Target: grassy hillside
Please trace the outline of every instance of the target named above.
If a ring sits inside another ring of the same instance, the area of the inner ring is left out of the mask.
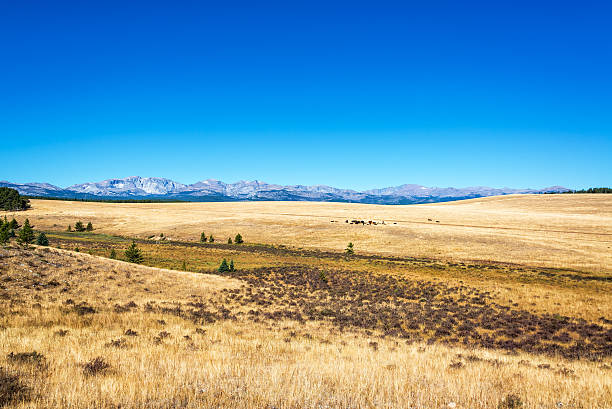
[[[472,285],[455,286],[451,280],[428,278],[427,269],[437,270],[426,261],[412,260],[414,268],[402,265],[403,277],[389,264],[411,262],[367,259],[346,262],[332,256],[323,259],[317,270],[307,254],[277,252],[271,259],[281,258],[286,267],[255,267],[266,263],[271,253],[252,249],[233,253],[244,267],[229,276],[174,271],[140,266],[54,248],[9,248],[0,250],[2,288],[0,345],[2,345],[0,395],[9,406],[36,408],[88,407],[107,408],[130,407],[165,408],[187,407],[278,408],[396,408],[400,407],[463,408],[558,407],[610,407],[612,403],[612,382],[609,350],[583,350],[586,355],[562,357],[559,353],[528,352],[522,347],[504,349],[445,341],[442,333],[434,343],[425,339],[427,324],[436,326],[430,333],[446,328],[455,312],[451,298],[467,312],[486,317],[490,309],[498,319],[507,310],[511,318],[523,309],[511,305],[506,310],[498,296]],[[529,317],[539,332],[547,333],[551,327],[570,332],[568,344],[597,344],[599,337],[610,336],[609,323],[591,323],[560,316],[551,321],[544,314],[530,313]],[[394,319],[412,306],[420,307],[413,313],[438,314],[438,318],[427,318],[420,329],[402,328],[412,320],[407,315],[396,328]],[[220,256],[229,256],[233,250],[212,246],[197,254],[203,266]],[[475,331],[496,333],[509,327],[491,319],[492,329],[479,328]],[[143,244],[148,263],[161,256]],[[371,269],[367,274],[344,269],[361,266]],[[104,241],[90,240],[92,253]],[[291,266],[290,259],[301,260],[302,267]],[[340,311],[351,319],[338,321]],[[451,325],[451,337],[461,331]],[[550,345],[567,343],[550,338]],[[119,238],[112,245],[123,245]],[[351,311],[361,313],[350,318]],[[410,279],[412,273],[422,278]]]

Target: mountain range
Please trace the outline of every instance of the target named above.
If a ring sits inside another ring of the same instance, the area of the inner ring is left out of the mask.
[[[0,181],[0,187],[14,188],[24,195],[72,199],[159,199],[193,201],[243,201],[248,200],[265,201],[304,201],[345,202],[379,204],[406,204],[439,202],[508,194],[534,194],[564,192],[570,190],[560,186],[556,186],[540,189],[520,189],[483,187],[449,188],[428,187],[412,184],[406,184],[394,187],[361,191],[336,188],[324,185],[307,186],[299,185],[284,186],[257,181],[241,181],[229,184],[217,180],[209,179],[187,185],[164,178],[131,176],[123,179],[110,179],[99,182],[90,182],[62,188],[46,183],[13,183],[6,181]]]

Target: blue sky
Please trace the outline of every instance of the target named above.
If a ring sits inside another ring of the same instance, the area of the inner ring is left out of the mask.
[[[46,181],[60,186],[131,175],[167,177],[186,184],[213,177],[227,182],[256,179],[278,184],[327,184],[339,187],[362,189],[412,183],[434,186],[542,187],[556,184],[575,188],[612,185],[612,7],[609,2],[432,2],[215,2],[57,2],[5,2],[0,13],[0,134],[3,156],[0,178],[15,182]]]

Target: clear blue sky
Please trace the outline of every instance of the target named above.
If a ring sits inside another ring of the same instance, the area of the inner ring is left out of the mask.
[[[557,184],[575,188],[612,185],[612,10],[610,1],[592,2],[394,2],[184,2],[56,2],[4,1],[0,15],[0,136],[3,155],[0,178],[15,182],[46,181],[60,186],[131,175],[167,177],[187,184],[210,177],[228,182],[257,179],[278,184],[323,184],[359,189],[414,183],[432,186],[542,187]]]

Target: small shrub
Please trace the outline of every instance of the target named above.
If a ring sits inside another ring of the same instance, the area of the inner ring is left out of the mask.
[[[353,255],[354,253],[354,246],[352,242],[349,242],[346,249],[345,250],[345,254],[348,255]]]
[[[233,244],[231,237],[229,238],[228,239],[227,244]]]
[[[117,256],[116,253],[115,249],[111,249],[109,257],[112,259],[116,259]]]
[[[234,242],[237,244],[241,244],[243,243],[243,239],[241,235],[242,234],[237,234],[235,237]]]
[[[82,232],[85,231],[85,227],[81,221],[77,221],[75,224],[74,230],[78,232]]]
[[[78,304],[73,306],[74,311],[79,315],[93,314],[96,313],[96,309],[93,307],[84,302]]]
[[[36,351],[28,352],[14,353],[12,352],[7,355],[7,361],[11,363],[18,364],[31,364],[41,366],[45,366],[45,355],[41,354]]]
[[[505,398],[501,400],[498,406],[498,409],[518,409],[523,408],[523,403],[520,397],[514,394],[508,394]]]
[[[76,252],[80,252],[80,251],[79,247],[75,247],[74,251]]]
[[[212,233],[209,237],[208,241],[211,243],[215,242],[214,241],[214,236],[213,238]]]
[[[72,230],[72,229],[71,225],[68,225],[67,230],[69,232],[73,231]]]
[[[93,226],[91,222],[88,222],[87,226],[86,227],[86,231],[91,232],[89,231],[93,231]]]
[[[0,407],[8,406],[10,404],[17,401],[22,401],[27,399],[29,394],[29,388],[21,383],[18,376],[9,372],[4,368],[0,366]]]
[[[235,270],[233,259],[231,260],[230,261],[229,266],[229,270],[230,272],[234,272]]]
[[[97,357],[84,364],[83,372],[85,376],[94,376],[99,374],[103,374],[105,372],[110,368],[110,364],[109,364],[101,357]]]
[[[183,259],[181,270],[182,268],[182,271],[187,271],[187,268],[186,263]]]
[[[205,233],[206,232],[202,232],[200,238],[200,242],[205,243],[207,242],[207,237]]]
[[[319,274],[319,275],[320,280],[327,284],[328,280],[326,273],[324,271],[320,271]]]

